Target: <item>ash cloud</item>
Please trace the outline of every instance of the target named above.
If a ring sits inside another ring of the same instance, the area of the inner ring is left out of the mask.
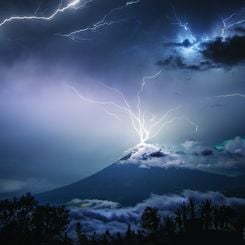
[[[197,141],[187,140],[181,145],[159,148],[152,145],[147,145],[139,148],[133,149],[126,159],[122,159],[118,164],[132,164],[137,165],[142,168],[149,168],[153,167],[168,168],[174,167],[183,168],[198,169],[206,171],[217,172],[225,174],[245,174],[245,140],[241,137],[236,137],[236,138],[222,142],[222,144],[206,146]]]

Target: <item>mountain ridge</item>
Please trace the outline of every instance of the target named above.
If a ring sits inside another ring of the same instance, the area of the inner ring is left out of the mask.
[[[179,193],[186,189],[200,191],[218,191],[222,193],[228,192],[230,193],[235,190],[245,188],[245,175],[236,177],[217,174],[195,169],[191,169],[182,167],[174,167],[162,168],[158,167],[144,168],[138,166],[134,164],[121,164],[120,161],[114,163],[98,172],[88,177],[69,185],[68,185],[46,192],[35,195],[40,202],[48,202],[52,204],[63,204],[68,202],[75,198],[84,199],[95,199],[108,200],[118,202],[124,206],[130,206],[142,201],[147,198],[152,194],[172,194]]]

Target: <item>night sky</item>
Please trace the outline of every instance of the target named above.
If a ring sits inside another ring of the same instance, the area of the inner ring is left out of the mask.
[[[170,109],[178,107],[176,111],[171,112],[169,124],[161,130],[159,134],[147,142],[161,146],[181,144],[187,140],[199,141],[206,145],[214,145],[237,136],[243,137],[245,133],[245,80],[245,3],[241,0],[222,1],[218,0],[181,0],[177,1],[153,0],[126,1],[120,0],[82,0],[76,2],[63,0],[0,0],[0,7],[0,192],[23,191],[40,192],[71,183],[98,171],[123,156],[125,151],[139,143],[139,138],[132,125],[127,113],[112,106],[93,103],[82,99],[71,87],[75,88],[81,95],[94,101],[112,101],[120,105],[124,103],[118,92],[123,93],[133,111],[137,111],[137,93],[141,87],[143,77],[156,77],[148,79],[141,94],[141,107],[146,121],[151,123],[154,115],[159,118]],[[19,16],[24,18],[10,18]]]

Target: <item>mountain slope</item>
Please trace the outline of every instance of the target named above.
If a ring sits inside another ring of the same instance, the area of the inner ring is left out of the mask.
[[[133,205],[149,197],[150,193],[159,194],[169,194],[178,193],[186,189],[202,191],[210,191],[231,192],[236,189],[245,189],[245,176],[235,177],[230,177],[202,171],[185,168],[175,168],[177,167],[161,168],[156,167],[148,168],[140,168],[139,166],[132,164],[121,164],[115,163],[97,173],[78,182],[47,192],[36,195],[37,199],[42,202],[49,202],[53,204],[60,204],[68,202],[75,198],[88,199],[97,199],[108,200],[118,202],[124,205]]]

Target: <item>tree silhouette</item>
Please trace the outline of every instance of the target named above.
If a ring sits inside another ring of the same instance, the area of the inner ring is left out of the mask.
[[[132,245],[133,243],[132,244],[133,240],[132,242],[134,233],[131,229],[131,225],[129,224],[128,223],[126,234],[126,240],[128,244],[128,245]]]
[[[76,235],[73,240],[69,239],[67,232],[69,212],[62,206],[41,205],[29,194],[22,196],[23,197],[0,201],[0,245],[68,245],[72,244],[85,245],[124,245],[177,244],[183,243],[192,244],[206,244],[210,241],[215,241],[224,245],[233,244],[244,244],[244,239],[245,215],[244,207],[235,210],[228,206],[224,205],[215,205],[209,200],[205,200],[199,205],[192,198],[187,202],[183,203],[170,214],[162,220],[161,220],[158,208],[146,207],[142,213],[140,221],[141,229],[134,232],[129,223],[127,230],[121,233],[114,233],[108,230],[103,234],[85,234],[82,230],[81,222],[77,222],[69,231]]]
[[[188,209],[190,219],[193,220],[196,218],[196,204],[194,199],[192,198],[190,198],[187,204],[187,211]]]
[[[233,212],[231,208],[227,206],[223,205],[219,207],[218,212],[218,219],[219,217],[218,221],[219,227],[221,230],[229,230],[230,228],[232,218],[233,214]]]
[[[37,245],[42,244],[68,244],[69,240],[66,235],[66,227],[68,224],[68,213],[63,206],[57,207],[52,207],[48,205],[43,206],[38,204],[38,203],[31,194],[26,194],[18,199],[16,198],[9,200],[4,200],[0,202],[0,244],[9,244],[13,245],[28,244],[33,244]]]
[[[88,243],[88,240],[86,235],[82,233],[82,228],[80,222],[77,222],[75,228],[76,235],[77,237],[77,241],[79,245],[84,245]]]
[[[176,228],[179,233],[183,233],[184,231],[184,226],[183,221],[182,214],[180,209],[178,209],[177,211],[176,209],[175,216],[175,220]],[[166,220],[165,221],[166,223]],[[169,223],[169,220],[168,221]]]
[[[141,226],[149,235],[154,237],[157,236],[158,232],[159,232],[161,220],[158,209],[157,208],[147,207],[146,207],[143,212],[142,216],[141,217]]]
[[[210,200],[205,200],[201,205],[201,211],[200,209],[201,214],[201,218],[203,226],[203,229],[206,231],[210,230],[212,226],[212,212],[213,208],[212,203]]]
[[[164,226],[163,232],[164,230],[164,235],[165,235],[169,238],[170,238],[174,237],[177,231],[176,230],[176,224],[173,218],[172,218],[168,216],[168,217],[165,218],[164,223],[165,223]]]

